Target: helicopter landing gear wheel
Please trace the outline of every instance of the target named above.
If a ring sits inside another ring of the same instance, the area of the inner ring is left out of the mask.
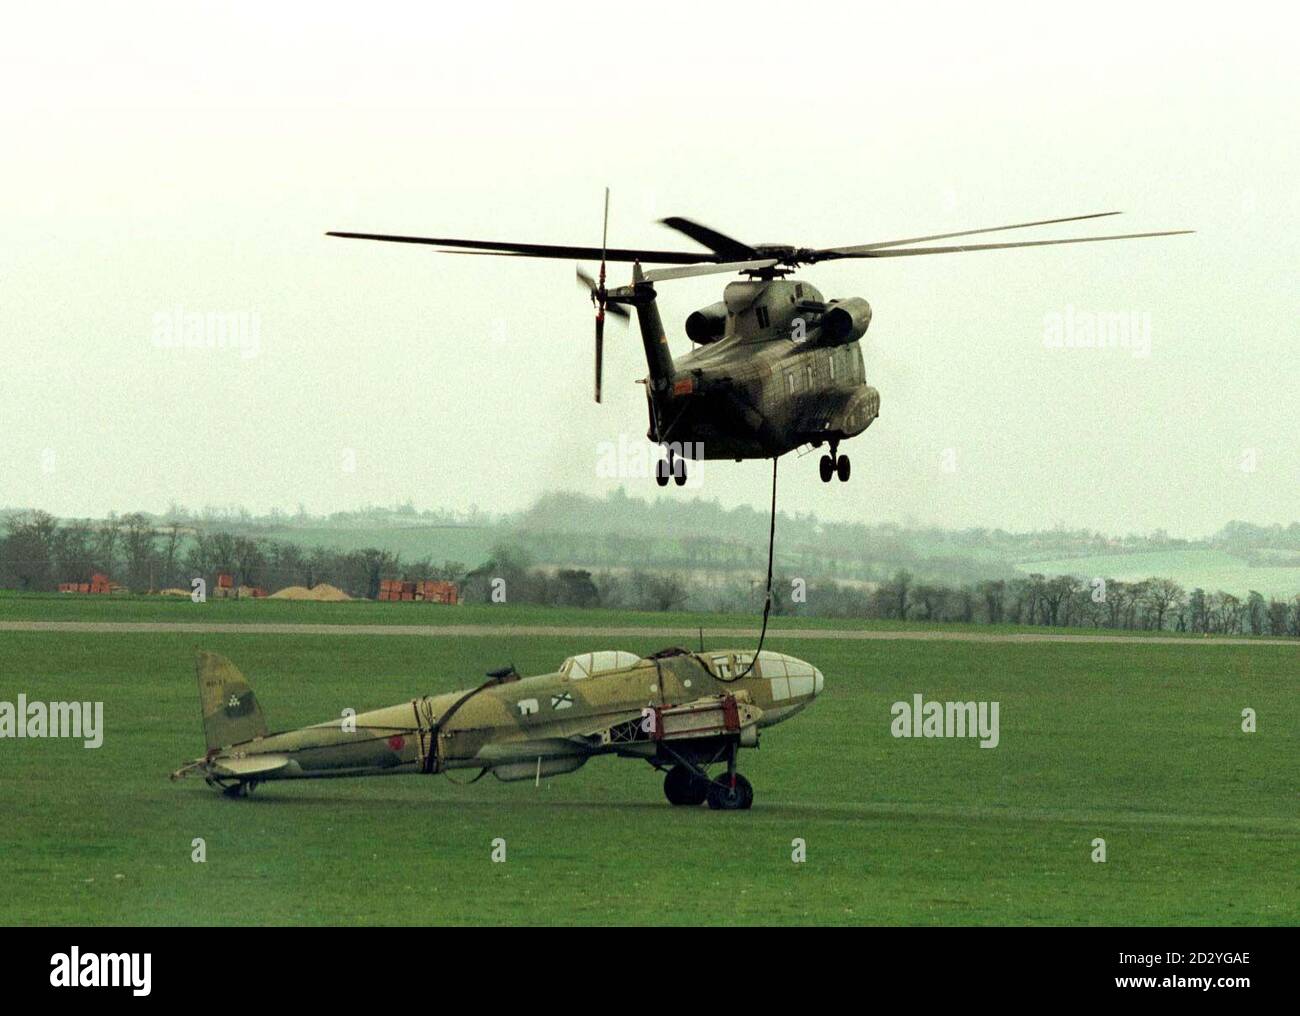
[[[711,784],[685,766],[680,764],[672,767],[667,773],[664,783],[664,792],[669,803],[675,806],[697,806],[703,803],[708,795]]]
[[[754,796],[752,786],[743,775],[736,773],[732,776],[724,774],[709,785],[707,795],[707,802],[710,809],[717,810],[746,810],[751,808]]]
[[[848,457],[838,455],[838,442],[831,442],[829,454],[823,455],[819,463],[819,469],[822,482],[829,483],[833,477],[837,477],[842,482],[849,480],[851,467]]]
[[[671,478],[679,486],[684,486],[687,479],[685,460],[677,455],[672,445],[668,443],[665,447],[665,457],[656,462],[656,483],[660,486],[666,486]]]

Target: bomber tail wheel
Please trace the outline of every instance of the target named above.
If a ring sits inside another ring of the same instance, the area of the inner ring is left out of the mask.
[[[846,482],[849,480],[851,467],[848,456],[840,456],[836,464],[836,471],[839,481]]]
[[[707,801],[710,808],[716,810],[745,810],[751,808],[753,801],[753,789],[748,780],[740,773],[735,774],[734,783],[725,773],[709,785]]]
[[[664,783],[664,793],[671,805],[678,806],[697,806],[704,802],[711,786],[684,765],[675,765],[667,773]]]

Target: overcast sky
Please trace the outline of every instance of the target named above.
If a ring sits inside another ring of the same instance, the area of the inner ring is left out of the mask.
[[[27,5],[9,12],[0,45],[0,130],[4,139],[0,267],[0,502],[76,516],[184,503],[331,511],[370,503],[517,510],[548,487],[661,494],[651,478],[601,476],[602,443],[645,444],[644,361],[636,331],[610,328],[603,406],[591,402],[591,309],[569,262],[440,255],[426,248],[325,238],[328,229],[598,244],[603,186],[612,187],[611,244],[676,248],[690,244],[655,221],[688,215],[749,242],[837,245],[1114,209],[1127,213],[1085,230],[1046,226],[1022,238],[1194,227],[1196,236],[814,266],[800,273],[829,297],[864,295],[875,311],[863,351],[882,417],[843,449],[854,460],[851,483],[821,484],[815,456],[782,460],[782,506],[836,519],[1204,534],[1232,518],[1268,522],[1300,519],[1297,72],[1292,44],[1272,5],[1217,9],[1025,5],[659,4]],[[766,464],[707,463],[701,489],[664,493],[766,505]],[[1130,314],[1138,329],[1129,348],[1053,348],[1052,329],[1093,313]],[[676,353],[690,348],[680,327],[689,311],[719,298],[725,276],[661,284],[660,302]],[[174,346],[190,314],[241,314],[249,329],[240,349]]]

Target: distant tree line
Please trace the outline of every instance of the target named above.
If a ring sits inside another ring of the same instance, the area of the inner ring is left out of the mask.
[[[485,563],[473,569],[453,560],[436,563],[430,555],[410,560],[383,549],[340,550],[193,526],[176,519],[161,524],[140,512],[99,520],[61,521],[42,511],[10,513],[0,543],[0,588],[50,592],[65,582],[85,582],[98,571],[137,592],[190,587],[191,579],[203,576],[212,590],[218,573],[232,574],[237,585],[275,589],[328,583],[357,598],[376,598],[381,578],[438,579],[460,583],[462,602],[501,602],[656,611],[750,612],[761,609],[764,587],[756,572],[716,574],[698,559],[696,569],[614,568],[599,569],[538,567],[527,546],[500,543]],[[955,583],[920,582],[907,569],[898,569],[885,581],[851,584],[833,579],[803,580],[784,572],[774,580],[773,612],[778,615],[1205,633],[1300,636],[1300,595],[1287,599],[1184,588],[1172,579],[1154,577],[1137,582],[1043,574]]]
[[[353,596],[375,598],[381,578],[461,579],[467,566],[456,562],[435,563],[431,557],[402,561],[398,555],[376,548],[344,551],[192,527],[177,519],[160,526],[143,514],[113,515],[101,522],[75,520],[61,523],[47,513],[36,511],[9,515],[0,545],[0,588],[52,592],[62,583],[85,582],[97,571],[138,593],[174,588],[190,589],[192,578],[203,577],[211,590],[219,573],[230,574],[238,586],[261,586],[271,591],[291,585],[333,584]]]
[[[1245,598],[1224,591],[1186,590],[1172,579],[1156,577],[1134,582],[1100,578],[1084,579],[1072,575],[1048,576],[1036,574],[1010,580],[996,579],[958,586],[916,582],[908,571],[899,571],[888,581],[868,590],[824,584],[809,586],[806,597],[810,615],[971,623],[1242,635],[1300,636],[1300,594],[1286,601],[1251,590]],[[777,590],[789,600],[789,583]]]

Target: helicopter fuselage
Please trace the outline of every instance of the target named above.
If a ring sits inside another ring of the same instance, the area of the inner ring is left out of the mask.
[[[688,334],[699,344],[665,370],[662,356],[646,380],[650,419],[649,438],[690,459],[772,458],[804,445],[836,444],[863,432],[879,414],[879,393],[867,383],[859,341],[871,318],[865,299],[825,302],[814,286],[791,279],[765,279],[730,283],[721,302],[696,312],[688,321]]]

